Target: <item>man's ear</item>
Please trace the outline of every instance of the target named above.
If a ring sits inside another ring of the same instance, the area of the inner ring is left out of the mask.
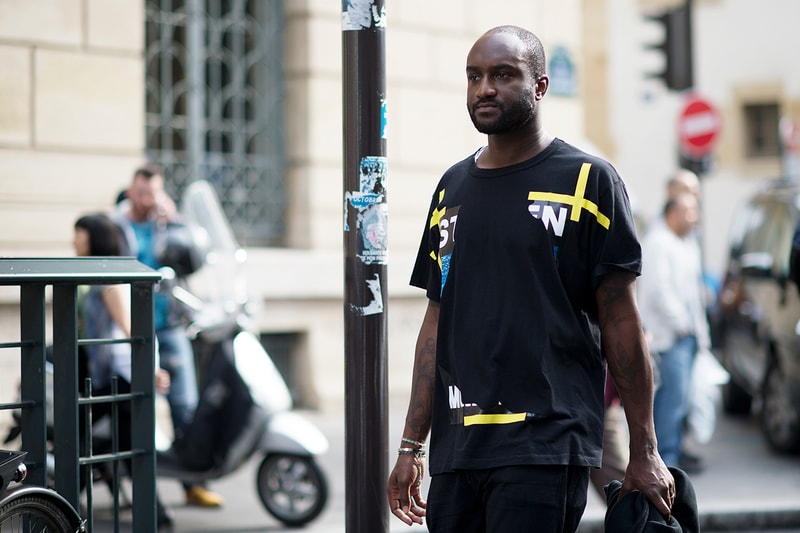
[[[536,80],[534,95],[537,100],[541,100],[546,93],[549,87],[549,77],[546,75],[542,75]]]

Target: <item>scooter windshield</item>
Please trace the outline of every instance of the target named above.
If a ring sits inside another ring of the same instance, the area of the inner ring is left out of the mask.
[[[204,264],[199,273],[199,277],[208,278],[203,284],[209,291],[207,298],[219,304],[223,304],[229,312],[247,303],[247,293],[244,266],[246,259],[246,252],[239,245],[213,188],[207,181],[199,180],[188,185],[183,195],[181,205],[181,211],[185,221],[191,228],[204,255]]]

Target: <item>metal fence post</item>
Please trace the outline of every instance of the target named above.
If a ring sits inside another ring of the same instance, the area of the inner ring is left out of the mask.
[[[44,372],[46,349],[45,343],[46,333],[46,306],[45,285],[40,283],[20,285],[20,338],[21,342],[20,355],[21,374],[20,379],[20,403],[30,403],[29,407],[21,408],[21,447],[28,452],[26,464],[30,467],[27,480],[31,483],[43,486],[47,485],[46,458],[47,454],[46,433],[46,377]]]
[[[55,285],[53,289],[53,340],[53,389],[54,423],[55,485],[56,490],[70,502],[76,509],[80,509],[80,485],[79,466],[75,458],[80,456],[79,447],[78,402],[78,363],[77,284]]]
[[[156,477],[155,443],[154,434],[155,423],[154,350],[155,343],[154,322],[154,303],[152,283],[134,282],[131,287],[131,336],[134,341],[131,347],[132,367],[131,393],[134,396],[131,407],[132,428],[148,428],[148,431],[133,431],[131,437],[132,450],[140,450],[145,452],[132,458],[133,505],[133,533],[150,533],[156,530],[156,511],[155,507]]]

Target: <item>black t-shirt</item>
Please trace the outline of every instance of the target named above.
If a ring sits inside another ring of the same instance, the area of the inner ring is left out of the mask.
[[[542,153],[527,161],[501,169],[478,169],[473,155],[451,167],[441,179],[434,194],[410,284],[426,289],[429,299],[441,302],[437,347],[437,377],[433,409],[430,468],[433,474],[460,468],[484,468],[524,464],[566,464],[599,467],[601,459],[605,362],[601,353],[595,292],[604,275],[617,268],[639,273],[642,257],[624,184],[611,165],[556,138]]]

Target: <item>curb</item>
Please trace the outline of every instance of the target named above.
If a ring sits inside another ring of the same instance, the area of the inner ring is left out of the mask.
[[[800,509],[777,509],[773,510],[727,511],[700,513],[700,531],[714,532],[747,531],[767,530],[785,528],[800,528]],[[578,529],[578,533],[604,533],[604,524],[602,519],[593,519],[582,521]]]
[[[702,513],[700,518],[701,528],[707,531],[765,530],[784,528],[800,528],[800,509],[777,509],[773,510],[762,510]]]

